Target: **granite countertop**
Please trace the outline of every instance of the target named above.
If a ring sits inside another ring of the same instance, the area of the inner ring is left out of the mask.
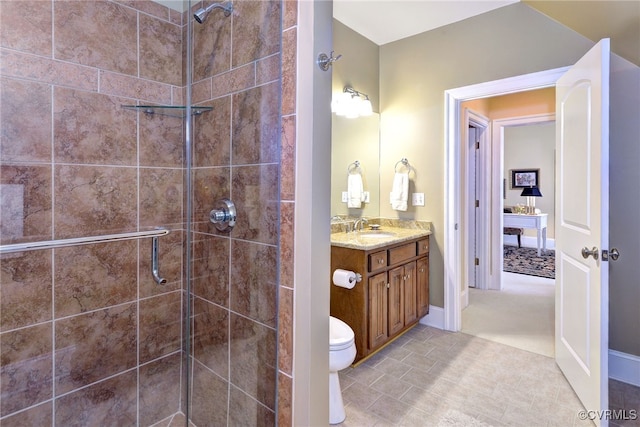
[[[366,229],[366,230],[347,233],[343,232],[331,233],[331,245],[341,247],[362,250],[371,250],[381,248],[393,244],[400,243],[421,237],[424,237],[432,234],[431,230],[410,228],[403,228],[388,226],[382,226],[377,231]],[[377,234],[377,237],[366,237],[370,234]],[[389,235],[382,235],[388,233]]]

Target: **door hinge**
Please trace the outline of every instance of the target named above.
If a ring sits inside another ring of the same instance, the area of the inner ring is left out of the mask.
[[[479,206],[479,200],[475,200],[475,207],[478,208]]]
[[[479,266],[479,258],[476,257],[475,260],[475,265],[478,266]]]
[[[480,141],[476,142],[475,147],[477,149],[481,148],[480,147],[480,142],[478,142]]]

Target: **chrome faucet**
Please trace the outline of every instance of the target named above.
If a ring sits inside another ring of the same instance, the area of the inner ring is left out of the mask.
[[[360,218],[355,221],[353,231],[362,231],[364,223],[368,224],[368,219],[367,219],[363,217],[361,218]]]

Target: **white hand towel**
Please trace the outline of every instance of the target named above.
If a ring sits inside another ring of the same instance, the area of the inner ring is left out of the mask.
[[[348,197],[347,208],[361,208],[361,202],[363,201],[364,193],[363,183],[361,175],[358,173],[353,174],[348,174]]]
[[[408,173],[404,172],[403,173],[395,172],[390,199],[392,209],[400,211],[407,211],[408,202],[408,191],[409,177]]]

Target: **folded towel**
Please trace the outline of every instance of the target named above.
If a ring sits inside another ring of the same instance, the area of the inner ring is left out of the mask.
[[[348,195],[347,208],[361,208],[361,204],[364,198],[364,191],[362,177],[358,172],[354,174],[349,174],[348,177],[348,188],[347,186]]]
[[[404,172],[401,173],[395,172],[392,188],[390,195],[390,200],[392,209],[400,211],[407,211],[408,202],[408,191],[409,177],[408,173]]]

